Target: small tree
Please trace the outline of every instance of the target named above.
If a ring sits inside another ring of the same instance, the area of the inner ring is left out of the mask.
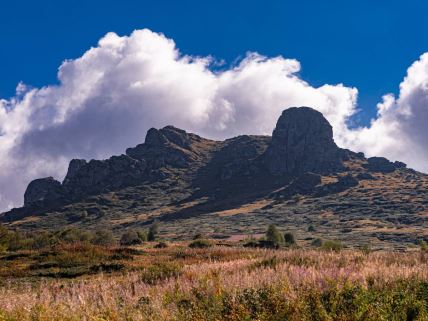
[[[322,245],[322,249],[329,251],[339,252],[341,251],[343,247],[342,243],[338,240],[326,240]]]
[[[5,227],[1,224],[0,225],[0,251],[5,251],[8,249],[9,243],[11,236],[11,232]]]
[[[91,241],[92,244],[106,246],[110,245],[114,245],[116,242],[112,232],[110,230],[102,229],[95,232],[93,237]]]
[[[323,240],[319,238],[314,239],[311,243],[311,245],[317,247],[321,247],[323,244]]]
[[[92,237],[92,235],[90,232],[81,230],[76,228],[69,228],[61,231],[55,234],[55,238],[56,236],[60,242],[65,243],[84,243],[89,242]]]
[[[157,221],[154,221],[152,225],[151,224],[147,237],[149,242],[150,241],[155,241],[159,232],[159,221],[155,220]]]
[[[147,231],[138,231],[137,233],[139,237],[142,242],[147,242],[148,240],[148,235]]]
[[[293,233],[288,232],[284,234],[284,240],[286,245],[295,245],[296,243],[295,237]]]
[[[309,225],[308,229],[306,230],[309,232],[314,232],[315,231],[315,227],[313,225]]]
[[[139,237],[138,233],[134,230],[131,230],[127,231],[123,234],[122,235],[120,240],[120,244],[124,246],[134,245],[141,244],[142,242],[142,241]]]
[[[274,224],[270,224],[266,232],[266,240],[275,246],[283,245],[284,243],[284,238],[283,236]]]

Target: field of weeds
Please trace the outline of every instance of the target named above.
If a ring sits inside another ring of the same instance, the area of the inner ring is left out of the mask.
[[[83,245],[65,246],[44,251],[32,251],[4,254],[1,260],[0,320],[209,320],[428,320],[428,256],[423,252],[402,253],[386,252],[365,252],[354,250],[333,251],[292,249],[273,250],[244,248],[239,246],[215,246],[201,249],[189,248],[186,243],[175,243],[163,248],[156,248],[151,244],[130,248],[118,248]]]

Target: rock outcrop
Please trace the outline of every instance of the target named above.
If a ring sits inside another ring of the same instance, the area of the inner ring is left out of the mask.
[[[146,173],[146,164],[144,160],[137,160],[125,155],[114,156],[107,160],[92,160],[89,162],[82,160],[72,160],[69,165],[69,169],[61,187],[66,192],[67,196],[70,200],[77,199],[84,196],[116,189],[125,186],[134,185],[144,180]]]
[[[308,172],[319,173],[321,174],[334,172],[343,169],[342,160],[342,151],[338,148],[333,139],[333,132],[331,126],[321,113],[308,107],[303,107],[299,108],[289,108],[282,113],[273,132],[271,144],[267,150],[265,162],[270,172],[275,175],[291,174],[295,175]]]
[[[366,160],[363,154],[341,149],[334,143],[332,127],[321,113],[308,107],[294,107],[284,111],[278,121],[272,137],[243,135],[220,142],[207,139],[171,126],[167,126],[161,129],[150,129],[147,133],[144,143],[126,150],[126,155],[114,156],[106,160],[91,160],[75,159],[70,162],[68,172],[62,183],[50,177],[35,180],[30,183],[25,193],[25,201],[23,210],[12,210],[6,217],[10,220],[27,215],[25,208],[37,209],[40,213],[46,209],[79,201],[90,196],[118,190],[123,188],[155,183],[166,186],[179,183],[196,191],[200,197],[222,198],[244,191],[254,194],[267,191],[283,198],[298,194],[318,196],[339,192],[358,185],[358,179],[375,179],[369,172],[379,172],[386,173],[405,167],[404,163],[397,162],[393,163],[382,157],[373,157]],[[342,163],[356,160],[366,168],[352,176],[343,173],[347,169]],[[328,184],[321,184],[321,176],[329,174],[338,177],[338,181]],[[219,197],[220,190],[225,194]]]
[[[63,193],[60,182],[52,178],[54,177],[47,177],[34,180],[29,184],[25,192],[24,197],[24,205],[25,207],[42,205],[43,203],[52,201],[62,197]]]
[[[199,136],[171,126],[167,126],[159,130],[152,127],[147,133],[144,144],[137,145],[135,148],[129,148],[125,151],[127,155],[135,159],[145,160],[145,161],[150,169],[156,169],[165,166],[181,167],[183,168],[187,167],[193,162],[200,160],[203,156],[203,152],[201,146],[206,142],[210,141]]]
[[[372,172],[389,173],[394,171],[397,169],[406,167],[406,164],[401,162],[396,161],[394,163],[383,157],[371,157],[367,159],[367,164],[363,165],[368,171]]]

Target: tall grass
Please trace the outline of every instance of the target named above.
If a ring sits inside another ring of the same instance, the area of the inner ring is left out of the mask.
[[[118,274],[102,274],[70,280],[47,280],[36,283],[28,281],[9,279],[0,289],[0,319],[9,320],[301,320],[428,320],[428,260],[420,253],[365,253],[358,251],[331,252],[295,249],[281,251],[252,249],[213,247],[205,249],[163,249],[152,252],[154,263],[145,268]],[[156,256],[162,259],[157,263]]]

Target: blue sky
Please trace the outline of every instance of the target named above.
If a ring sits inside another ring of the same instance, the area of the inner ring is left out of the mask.
[[[27,182],[40,177],[53,176],[61,181],[72,158],[101,159],[122,153],[129,147],[142,143],[148,128],[173,125],[209,138],[223,139],[242,134],[271,134],[281,112],[288,107],[306,105],[321,111],[332,125],[336,143],[341,147],[363,152],[368,156],[381,156],[406,162],[412,168],[428,173],[428,22],[428,1],[367,0],[283,1],[220,0],[212,1],[121,0],[27,1],[0,1],[0,210],[21,205]],[[221,66],[208,64],[208,55],[226,63]],[[14,93],[20,81],[19,93]]]
[[[364,1],[223,1],[171,1],[141,1],[127,0],[119,1],[99,0],[83,1],[1,1],[0,6],[0,38],[1,42],[0,59],[0,97],[6,98],[12,96],[19,81],[38,87],[56,82],[57,69],[64,59],[77,58],[91,46],[95,46],[99,38],[111,30],[123,36],[135,29],[148,28],[175,40],[179,49],[186,54],[206,56],[211,55],[230,64],[248,51],[256,51],[267,56],[281,55],[299,60],[302,65],[301,76],[315,87],[327,83],[334,84],[342,82],[347,86],[357,87],[359,91],[358,107],[363,110],[355,119],[364,124],[375,115],[375,106],[383,94],[390,92],[397,93],[398,87],[411,63],[428,50],[428,36],[427,1]]]

